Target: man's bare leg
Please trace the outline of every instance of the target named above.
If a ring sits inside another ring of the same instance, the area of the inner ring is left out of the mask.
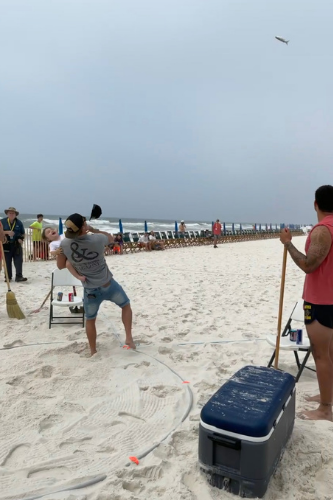
[[[313,321],[312,323],[306,326],[308,335],[311,343],[312,351],[316,366],[318,383],[320,394],[320,400],[319,407],[315,410],[303,412],[304,418],[314,420],[327,420],[332,421],[332,405],[333,383],[333,364],[330,357],[330,350],[333,334],[333,330],[323,326],[317,321]]]
[[[308,402],[311,402],[320,403],[320,394],[318,394],[314,396],[308,396],[304,399]],[[329,354],[330,352],[330,358],[333,365],[333,340],[332,338],[330,345]],[[333,402],[333,393],[332,395],[332,404]]]
[[[97,352],[96,347],[96,336],[97,338],[96,329],[96,318],[93,319],[87,320],[86,321],[86,333],[88,340],[92,356]]]
[[[124,325],[126,336],[125,344],[129,346],[130,348],[135,349],[136,349],[136,347],[132,337],[132,310],[130,304],[129,304],[122,308],[122,321]]]

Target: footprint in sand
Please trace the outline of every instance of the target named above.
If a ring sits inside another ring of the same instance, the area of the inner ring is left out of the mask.
[[[144,488],[143,484],[141,482],[135,481],[124,481],[122,484],[123,489],[124,489],[131,492],[132,493],[137,494],[141,492]]]
[[[168,343],[172,342],[172,338],[166,336],[166,337],[161,338],[161,341],[164,342]]]
[[[134,469],[133,472],[133,477],[136,478],[145,478],[143,479],[148,480],[155,481],[161,479],[163,475],[163,470],[161,466],[147,466],[138,469]]]
[[[16,387],[14,386],[19,386],[22,382],[23,381],[23,377],[21,376],[16,376],[18,377],[14,377],[8,380],[6,383],[7,384]]]
[[[60,449],[65,449],[74,454],[85,453],[86,455],[93,454],[96,452],[103,452],[103,449],[101,448],[96,449],[96,443],[92,442],[92,437],[88,436],[81,439],[76,440],[74,439],[70,439],[59,444]],[[109,452],[114,450],[113,448],[109,447]]]
[[[139,421],[137,420],[141,421],[146,422],[146,420],[137,415],[130,413],[121,411],[121,412],[118,413],[118,416],[123,417],[129,418],[132,422],[134,420]]]
[[[196,500],[200,500],[203,496],[207,494],[207,483],[202,475],[198,474],[196,470],[193,470],[193,473],[190,472],[183,475],[182,480],[182,484],[192,493],[192,498]]]
[[[150,362],[146,361],[141,361],[143,362],[134,365],[136,369],[137,368],[148,367],[150,366]]]
[[[10,468],[15,469],[21,468],[26,462],[27,452],[30,448],[30,444],[19,444],[10,450],[10,451],[5,458],[1,464],[1,466]]]
[[[52,356],[52,357],[56,355],[57,356],[61,355],[76,354],[80,355],[81,357],[85,355],[85,351],[87,351],[87,345],[84,341],[84,343],[73,342],[72,344],[54,349],[51,349],[46,352],[39,355],[40,358],[44,358]]]
[[[183,389],[180,387],[174,386],[165,386],[161,385],[159,386],[154,386],[149,388],[149,392],[155,396],[160,398],[164,398],[173,393],[181,391]]]
[[[27,476],[29,478],[49,480],[63,480],[71,477],[71,471],[69,471],[66,467],[60,466],[61,467],[42,468],[36,469],[29,472]]]
[[[20,340],[16,340],[10,343],[6,344],[3,345],[4,348],[9,349],[20,346],[25,345],[23,341]]]
[[[172,352],[172,349],[171,348],[163,347],[159,347],[158,350],[159,354],[168,354]]]
[[[63,419],[60,415],[54,414],[52,414],[42,420],[39,424],[39,433],[44,434],[42,435],[48,434],[53,431],[51,429],[57,424],[61,422]]]
[[[124,366],[125,371],[128,367],[133,366],[136,368],[139,368],[146,367],[150,366],[150,362],[144,361],[143,361],[139,363],[130,363]]]
[[[52,366],[46,365],[39,370],[39,371],[37,376],[41,378],[51,378],[54,371],[54,369]]]

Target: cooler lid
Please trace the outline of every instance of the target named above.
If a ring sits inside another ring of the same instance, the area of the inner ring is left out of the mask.
[[[285,403],[295,387],[295,380],[293,376],[287,373],[276,370],[272,368],[262,367],[246,366],[233,375],[212,397],[202,409],[201,414],[201,419],[204,423],[215,427],[219,429],[251,437],[263,437],[269,434]]]

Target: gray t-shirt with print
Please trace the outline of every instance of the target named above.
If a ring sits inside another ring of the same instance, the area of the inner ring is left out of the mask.
[[[108,245],[109,241],[107,236],[102,234],[94,234],[92,235],[86,235],[73,239],[66,238],[62,240],[60,245],[64,254],[76,270],[80,274],[86,277],[86,281],[82,282],[85,288],[97,288],[103,286],[111,280],[112,274],[107,265],[104,255],[105,246]]]

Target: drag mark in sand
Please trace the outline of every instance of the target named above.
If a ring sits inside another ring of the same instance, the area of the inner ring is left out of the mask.
[[[3,468],[0,478],[0,500],[16,500],[27,497],[36,498],[44,494],[68,489],[68,485],[83,483],[86,478],[96,478],[105,475],[114,477],[115,471],[128,464],[128,456],[143,456],[180,422],[186,406],[185,387],[174,373],[141,353],[125,351],[116,346],[115,340],[104,353],[90,359],[83,358],[81,345],[75,342],[65,347],[44,346],[25,351],[25,357],[37,359],[40,365],[37,369],[24,372],[23,365],[17,377],[8,376],[5,382],[7,403],[12,405],[17,418],[12,420],[4,414],[5,425],[0,429],[0,441],[7,444],[0,451],[0,463]],[[0,352],[0,362],[19,364],[20,350],[14,349]],[[141,490],[139,477],[134,483],[123,482],[123,489],[134,493]],[[151,477],[159,477],[163,472],[159,469],[151,469]],[[66,352],[66,365],[61,361]]]

